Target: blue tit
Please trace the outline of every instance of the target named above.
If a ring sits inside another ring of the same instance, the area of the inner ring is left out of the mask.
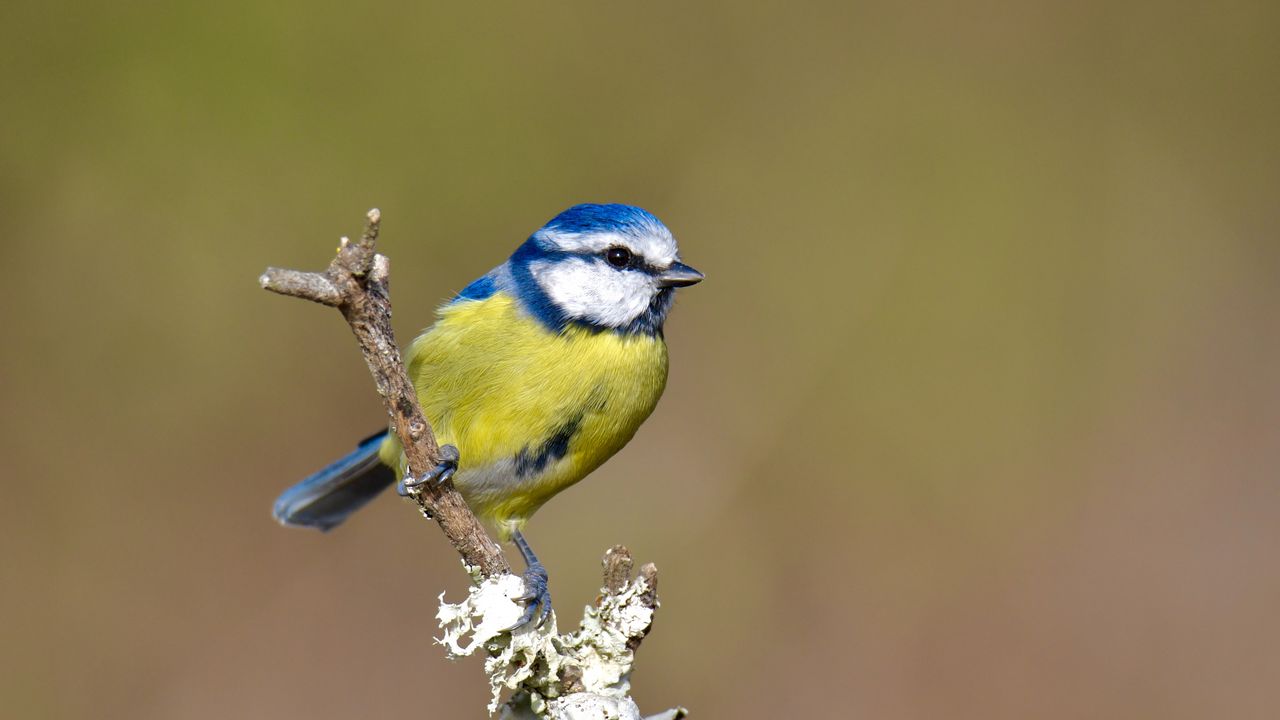
[[[534,233],[502,264],[470,284],[438,310],[436,323],[415,339],[407,352],[407,370],[446,458],[433,479],[449,475],[476,515],[494,526],[503,540],[512,540],[525,558],[531,597],[524,622],[541,606],[543,619],[550,608],[545,572],[520,532],[529,518],[550,498],[585,477],[622,448],[652,412],[665,387],[669,360],[662,329],[678,288],[699,283],[704,275],[681,262],[676,240],[659,219],[641,208],[619,204],[583,204],[567,209]],[[275,517],[283,524],[330,530],[406,473],[399,439],[385,430],[361,442],[356,450],[284,492],[274,506]]]

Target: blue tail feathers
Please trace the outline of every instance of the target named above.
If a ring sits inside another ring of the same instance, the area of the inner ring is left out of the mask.
[[[379,461],[378,452],[386,434],[385,430],[362,441],[356,450],[288,489],[280,495],[273,507],[273,514],[280,523],[294,526],[313,527],[326,531],[336,526],[395,482],[396,476],[393,470]]]

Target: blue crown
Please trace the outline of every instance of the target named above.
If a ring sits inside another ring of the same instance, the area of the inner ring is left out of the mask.
[[[665,226],[656,216],[641,208],[623,204],[612,203],[610,204],[579,204],[564,211],[546,223],[542,229],[556,232],[582,234],[598,232],[612,232],[634,236],[666,230]]]

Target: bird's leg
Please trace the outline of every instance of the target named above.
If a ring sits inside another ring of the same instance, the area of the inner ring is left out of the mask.
[[[440,453],[441,461],[432,471],[420,478],[407,476],[398,482],[396,490],[398,494],[403,497],[411,495],[419,488],[429,483],[442,483],[452,478],[457,469],[460,456],[458,449],[452,445],[445,445],[440,447]]]
[[[528,625],[537,617],[536,627],[541,627],[552,611],[551,597],[548,588],[548,576],[547,572],[536,556],[519,530],[514,530],[511,538],[526,562],[526,570],[522,576],[527,592],[517,600],[526,603],[526,609],[519,621],[508,630],[513,630]]]

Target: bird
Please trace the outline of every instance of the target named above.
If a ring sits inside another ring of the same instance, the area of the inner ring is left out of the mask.
[[[545,502],[587,476],[626,445],[654,409],[666,386],[669,360],[663,329],[678,289],[701,282],[705,275],[683,262],[673,233],[652,213],[630,204],[586,204],[569,207],[536,230],[501,264],[469,284],[438,308],[435,322],[409,345],[406,366],[424,413],[441,444],[442,461],[426,478],[409,478],[397,435],[384,429],[359,442],[355,450],[286,490],[272,507],[275,518],[284,525],[330,530],[393,484],[403,496],[425,483],[450,479],[477,516],[494,528],[501,540],[512,542],[525,560],[525,610],[515,627],[545,621],[552,608],[546,570],[523,536],[524,525]]]

